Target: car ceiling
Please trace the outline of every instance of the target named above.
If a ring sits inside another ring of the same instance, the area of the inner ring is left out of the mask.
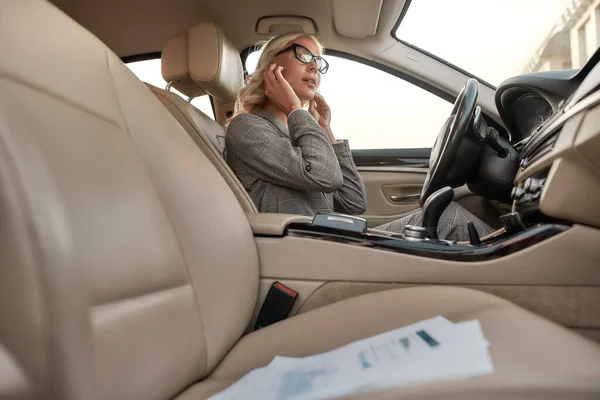
[[[205,21],[215,21],[236,46],[241,50],[259,41],[267,39],[268,35],[261,35],[256,32],[257,22],[263,16],[301,16],[311,18],[315,23],[318,35],[327,48],[354,54],[369,59],[374,59],[376,55],[396,43],[391,33],[404,5],[405,0],[311,0],[293,1],[269,0],[50,0],[57,6],[104,42],[120,57],[149,53],[160,51],[165,39],[186,30],[195,23]],[[378,25],[375,35],[359,39],[346,37],[336,31],[334,21],[334,12],[343,17],[344,10],[355,5],[371,6],[382,2]],[[342,6],[333,7],[336,1],[344,2]]]

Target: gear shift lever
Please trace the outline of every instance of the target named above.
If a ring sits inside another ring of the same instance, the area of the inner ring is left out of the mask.
[[[422,213],[423,217],[422,226],[427,229],[428,234],[431,239],[438,239],[437,230],[438,222],[443,212],[453,200],[454,194],[452,187],[447,186],[438,190],[429,196],[422,207]]]

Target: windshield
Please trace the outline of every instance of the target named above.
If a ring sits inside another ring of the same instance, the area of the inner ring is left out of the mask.
[[[412,0],[408,9],[395,34],[398,39],[432,54],[496,86],[507,78],[524,73],[581,68],[596,50],[600,33],[600,6],[598,0]]]

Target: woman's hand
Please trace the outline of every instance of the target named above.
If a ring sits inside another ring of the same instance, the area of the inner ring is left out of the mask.
[[[314,99],[310,101],[309,106],[309,111],[311,114],[323,129],[328,129],[330,125],[331,117],[331,112],[329,106],[324,99],[320,94],[316,93]]]
[[[331,111],[329,106],[324,99],[320,94],[316,93],[314,99],[310,101],[309,106],[309,112],[315,119],[327,134],[332,144],[337,142],[332,132],[330,127],[331,115]]]
[[[264,71],[265,89],[265,94],[269,100],[288,115],[294,110],[302,108],[302,105],[300,100],[290,85],[282,74],[283,67],[279,66],[273,63]]]

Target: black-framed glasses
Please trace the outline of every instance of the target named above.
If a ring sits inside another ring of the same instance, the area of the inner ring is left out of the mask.
[[[288,47],[282,50],[275,55],[277,56],[288,51],[292,50],[299,61],[304,64],[310,64],[314,60],[316,64],[318,70],[321,74],[325,74],[328,70],[329,66],[328,62],[322,57],[313,54],[310,50],[303,46],[298,44],[293,44]]]

